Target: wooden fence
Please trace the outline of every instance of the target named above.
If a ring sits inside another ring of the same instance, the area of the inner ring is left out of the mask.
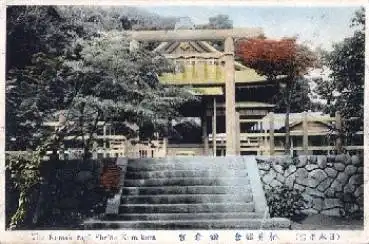
[[[324,151],[328,152],[332,151],[353,150],[363,150],[363,145],[347,145],[343,146],[341,133],[342,125],[342,119],[339,113],[336,113],[335,117],[331,117],[327,115],[317,115],[317,113],[303,112],[299,118],[291,119],[290,128],[291,126],[290,136],[292,144],[290,153],[298,152],[305,154],[309,154],[315,151]],[[254,129],[245,132],[237,131],[238,153],[243,154],[272,155],[280,153],[285,151],[285,146],[280,144],[284,142],[286,134],[283,128],[276,126],[277,123],[284,124],[285,116],[276,116],[272,112],[262,119],[238,119],[240,127],[244,123],[252,124]],[[112,135],[106,134],[106,130],[104,127],[104,135],[99,135],[95,138],[103,140],[103,144],[95,148],[93,152],[94,157],[128,157],[132,158],[153,157],[165,157],[168,152],[168,142],[166,138],[155,141],[153,147],[151,143],[140,142],[134,145],[128,142],[124,136],[120,135]],[[214,144],[212,134],[208,137],[214,151],[219,151],[224,152],[226,144],[226,134],[215,134],[216,143]],[[323,145],[312,145],[308,142],[310,137],[319,137],[321,141],[326,143]],[[63,155],[69,155],[81,153],[83,150],[76,148],[70,148],[63,153]],[[310,121],[314,123],[320,122],[322,125],[319,129],[309,126]],[[298,138],[301,143],[293,144],[294,140]],[[359,132],[358,134],[362,137],[364,132]],[[77,139],[74,137],[68,138],[65,139]],[[296,125],[300,126],[296,130]],[[207,143],[207,147],[211,146]]]
[[[301,145],[291,145],[291,154],[294,151],[298,151],[304,154],[308,154],[314,151],[342,151],[343,149],[350,150],[363,150],[363,145],[347,145],[343,147],[342,142],[342,119],[339,113],[336,113],[335,117],[331,117],[327,115],[318,115],[315,113],[303,112],[301,118],[298,119],[294,118],[295,121],[290,121],[290,141],[293,142],[295,137],[302,139]],[[255,131],[246,133],[240,133],[238,139],[240,152],[256,152],[256,154],[263,154],[274,155],[275,153],[282,152],[285,150],[284,146],[276,145],[276,141],[283,142],[286,135],[286,132],[280,132],[285,130],[284,125],[282,130],[275,130],[275,122],[284,123],[285,121],[285,116],[280,116],[277,119],[271,111],[264,119],[239,119],[240,125],[243,123],[255,123],[257,128]],[[309,145],[309,137],[317,137],[321,139],[321,142],[326,142],[326,145]],[[317,123],[321,123],[322,127],[312,128],[309,124],[310,122]],[[300,123],[300,128],[296,130],[292,128]],[[363,136],[362,131],[356,134]]]

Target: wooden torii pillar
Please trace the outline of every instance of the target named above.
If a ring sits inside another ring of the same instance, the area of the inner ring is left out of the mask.
[[[249,38],[254,38],[263,34],[262,28],[234,28],[236,29],[212,30],[186,30],[164,31],[128,31],[124,32],[131,40],[131,47],[137,47],[137,41],[198,41],[221,40],[225,41],[225,48],[224,52],[225,56],[225,93],[226,105],[225,109],[226,131],[226,155],[237,155],[237,132],[236,121],[237,123],[235,104],[235,80],[234,57],[234,39]]]
[[[237,151],[236,132],[237,134],[236,119],[235,92],[235,80],[234,57],[234,41],[232,37],[227,37],[225,40],[224,50],[225,52],[225,107],[226,132],[226,155],[237,155]]]

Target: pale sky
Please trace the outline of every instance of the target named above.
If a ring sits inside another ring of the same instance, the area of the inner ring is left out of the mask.
[[[190,6],[187,5],[183,6],[150,6],[143,8],[148,11],[156,13],[162,16],[179,17],[189,16],[195,24],[202,24],[207,23],[209,17],[219,14],[228,14],[233,21],[234,27],[261,27],[268,38],[277,38],[297,36],[299,41],[309,44],[313,47],[321,47],[330,51],[332,43],[341,41],[346,37],[352,35],[353,31],[350,27],[350,21],[354,14],[355,10],[359,9],[359,6],[322,7],[275,7],[247,6]]]

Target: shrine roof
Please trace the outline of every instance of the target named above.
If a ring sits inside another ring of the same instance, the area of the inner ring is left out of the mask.
[[[207,64],[199,63],[195,63],[196,71],[193,70],[193,66],[187,63],[188,64],[182,64],[183,71],[175,73],[165,73],[160,76],[160,80],[163,84],[182,85],[208,85],[224,84],[225,76],[223,68],[213,64]],[[218,60],[218,62],[222,62],[225,54],[215,48],[207,41],[174,41],[170,42],[162,42],[154,51],[158,52],[170,59],[179,60],[196,58],[200,60],[207,59],[211,59]],[[254,70],[237,61],[234,62],[235,68],[235,83],[255,83],[266,82],[266,77],[260,75]],[[193,73],[199,71],[200,75],[194,76]],[[206,74],[204,74],[204,70],[206,70]]]
[[[183,77],[183,73],[175,73],[177,74],[170,73],[166,73],[162,74],[159,78],[161,83],[165,84],[180,85],[208,85],[225,84],[225,75],[223,71],[219,71],[219,74],[217,75],[212,66],[209,65],[209,70],[214,70],[209,72],[207,80],[202,77],[191,78]],[[245,68],[244,70],[235,71],[235,83],[259,83],[268,82],[266,77],[258,75],[254,70],[249,68]]]
[[[192,87],[191,89],[194,94],[197,95],[206,95],[223,95],[224,93],[222,87]]]
[[[331,118],[329,115],[322,112],[310,112],[307,114],[309,121],[315,122],[323,124],[328,127],[328,125],[327,121]],[[275,130],[279,130],[284,128],[285,126],[285,120],[286,114],[284,113],[274,113],[273,116],[274,123],[273,124]],[[303,113],[290,113],[289,116],[290,127],[292,127],[302,123],[304,117]],[[268,120],[269,122],[270,115],[269,114],[262,118],[262,119],[265,123],[264,129],[268,130],[269,129],[269,125]]]

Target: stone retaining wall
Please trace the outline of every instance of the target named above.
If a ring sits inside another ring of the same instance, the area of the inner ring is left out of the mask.
[[[363,212],[363,195],[364,189],[363,180],[364,176],[363,169],[363,158],[356,155],[351,156],[346,154],[336,155],[302,156],[292,159],[289,157],[257,157],[258,166],[262,182],[265,190],[283,185],[302,191],[304,198],[308,201],[307,208],[304,212],[310,214],[315,214],[319,213],[327,215],[337,216],[346,215],[353,213]]]

